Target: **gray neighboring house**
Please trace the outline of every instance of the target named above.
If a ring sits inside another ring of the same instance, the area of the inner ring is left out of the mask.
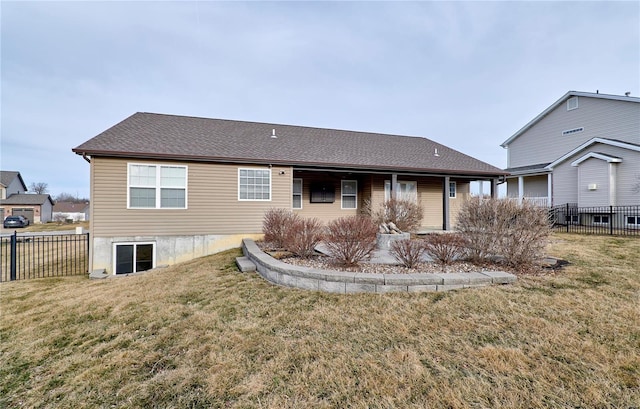
[[[12,215],[16,216],[21,215],[29,219],[30,223],[44,223],[52,220],[53,208],[54,203],[49,194],[28,194],[26,185],[20,173],[16,171],[0,171],[0,216],[3,221],[5,217]]]
[[[640,205],[640,194],[637,190],[640,180],[640,98],[636,97],[569,91],[500,145],[507,150],[507,195],[521,200],[528,199],[545,206],[555,206],[562,205],[583,208],[601,206],[625,206]],[[634,220],[637,226],[640,220]]]

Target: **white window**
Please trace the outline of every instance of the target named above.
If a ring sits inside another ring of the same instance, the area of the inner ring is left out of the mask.
[[[292,205],[293,209],[302,209],[302,179],[298,178],[294,178],[293,180],[292,193],[293,191]]]
[[[575,109],[579,108],[578,107],[578,96],[570,98],[567,101],[567,111]]]
[[[185,209],[187,206],[187,166],[156,165],[128,164],[128,208],[170,208]]]
[[[609,215],[594,215],[593,218],[593,223],[596,224],[609,224]]]
[[[456,182],[449,182],[449,198],[456,198],[457,190]]]
[[[417,181],[397,181],[397,188],[396,197],[397,197],[403,200],[410,200],[417,201]],[[391,181],[386,180],[384,187],[385,201],[391,197]]]
[[[357,180],[343,180],[341,183],[341,209],[357,209]]]
[[[245,201],[271,201],[271,173],[270,169],[260,169],[240,168],[238,171],[238,200]]]
[[[578,215],[569,215],[569,222],[572,224],[580,224],[580,216]]]
[[[625,216],[625,223],[628,228],[640,229],[640,215],[629,215]]]
[[[155,247],[154,243],[114,243],[114,274],[128,274],[152,269],[155,265]]]

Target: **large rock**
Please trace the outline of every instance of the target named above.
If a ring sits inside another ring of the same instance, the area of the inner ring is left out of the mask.
[[[390,249],[391,243],[398,240],[410,240],[410,233],[401,233],[389,234],[377,233],[377,247],[380,249],[386,249],[386,250]]]

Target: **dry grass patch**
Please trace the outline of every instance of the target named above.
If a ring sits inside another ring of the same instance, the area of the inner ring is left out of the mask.
[[[530,407],[633,407],[640,399],[640,310],[640,273],[640,241],[636,239],[553,235],[552,254],[573,263],[559,274],[522,277],[516,285],[444,293],[332,295],[273,286],[254,274],[239,274],[233,263],[236,250],[142,275],[97,281],[76,277],[27,281],[0,284],[2,312],[0,322],[0,407],[122,407],[319,408]]]

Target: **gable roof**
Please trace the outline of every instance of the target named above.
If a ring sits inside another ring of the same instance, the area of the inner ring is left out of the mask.
[[[597,143],[618,147],[631,150],[640,152],[640,145],[615,140],[611,139],[601,138],[596,137],[589,140],[585,142],[569,152],[547,165],[545,169],[552,169],[559,164],[565,161],[576,154],[588,147]]]
[[[640,98],[636,97],[605,94],[574,91],[569,91],[532,120],[500,145],[505,148],[514,140],[525,132],[568,99],[572,97],[577,96],[609,100],[613,100],[629,102],[640,103]]]
[[[84,213],[89,206],[89,203],[63,202],[56,202],[53,208],[53,212],[66,213]]]
[[[79,155],[90,156],[166,159],[215,162],[266,164],[323,168],[376,170],[447,174],[498,176],[506,174],[503,170],[425,138],[298,126],[148,113],[137,113],[72,150]]]
[[[8,187],[13,181],[16,177],[20,179],[19,180],[23,187],[26,192],[27,188],[27,187],[19,172],[15,171],[0,171],[0,182],[3,186]]]
[[[13,194],[5,199],[0,200],[0,204],[13,205],[40,205],[44,204],[47,200],[53,205],[54,203],[50,195],[46,194]]]

